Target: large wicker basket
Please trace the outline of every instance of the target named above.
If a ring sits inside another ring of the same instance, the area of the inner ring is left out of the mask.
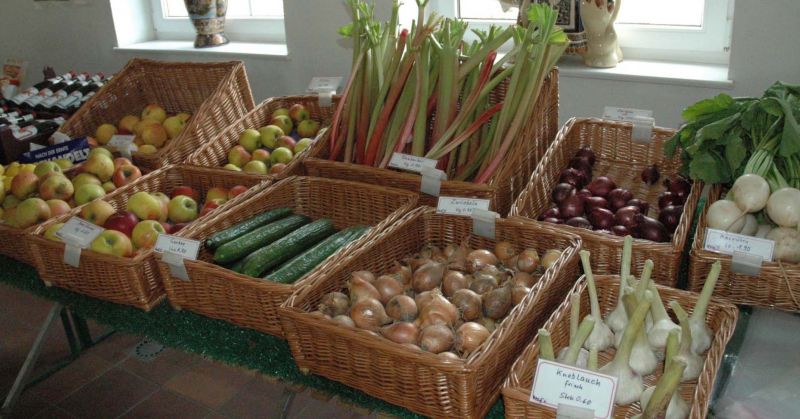
[[[515,198],[525,187],[529,177],[552,142],[558,129],[558,70],[554,69],[546,79],[531,116],[526,122],[520,135],[525,140],[520,147],[508,151],[506,161],[485,185],[468,182],[452,181],[442,181],[440,195],[489,199],[493,210],[503,215],[507,215]],[[312,149],[310,155],[303,163],[307,175],[351,180],[380,185],[400,188],[416,192],[420,190],[421,176],[411,173],[335,161],[329,159],[329,135],[320,138]],[[419,205],[436,206],[438,198],[425,194],[421,194]],[[501,102],[505,94],[505,83],[501,83],[493,94],[493,100]]]
[[[237,144],[240,136],[243,131],[249,128],[257,129],[269,124],[273,112],[280,108],[288,108],[294,104],[302,104],[310,113],[312,119],[320,123],[321,128],[329,125],[338,98],[334,98],[332,106],[321,106],[317,95],[307,95],[303,96],[288,96],[271,98],[264,101],[237,121],[218,133],[213,133],[213,137],[187,159],[186,163],[210,167],[220,167],[228,163],[227,158],[228,151]],[[294,158],[280,174],[263,176],[274,180],[281,179],[297,174],[300,170],[300,162],[308,153],[310,148]]]
[[[563,249],[562,257],[542,277],[479,349],[462,362],[445,361],[433,354],[411,350],[361,329],[345,328],[312,314],[325,294],[343,289],[352,272],[364,269],[376,273],[389,272],[394,262],[417,252],[426,244],[431,243],[440,247],[468,239],[471,248],[494,247],[494,241],[472,235],[472,220],[468,217],[438,215],[433,208],[423,207],[417,209],[350,257],[328,270],[319,272],[308,287],[293,295],[279,310],[286,336],[300,371],[321,375],[426,416],[458,418],[483,418],[498,396],[501,384],[515,358],[578,278],[577,254],[581,241],[577,236],[562,232],[552,226],[525,224],[518,221],[500,219],[496,225],[496,237],[522,247],[535,248],[541,252],[551,248]]]
[[[132,306],[148,311],[157,305],[165,296],[163,284],[151,250],[140,251],[134,257],[126,258],[100,254],[87,250],[82,251],[79,267],[75,268],[63,262],[64,244],[46,239],[43,235],[49,225],[56,222],[64,222],[71,217],[79,215],[79,209],[74,209],[71,213],[51,220],[37,228],[31,242],[36,267],[42,280],[49,285],[53,285],[103,300]],[[247,185],[250,189],[219,207],[213,212],[222,213],[228,205],[234,205],[252,195],[265,186],[268,181],[235,173],[228,173],[223,170],[181,165],[159,169],[102,198],[118,210],[125,208],[129,197],[140,191],[169,193],[178,186],[190,186],[204,197],[208,189],[215,187],[229,188],[238,185]],[[195,223],[203,223],[202,217]]]
[[[665,188],[659,184],[649,186],[640,180],[641,170],[653,164],[657,164],[663,178],[677,176],[680,165],[679,158],[669,159],[663,153],[663,142],[672,136],[674,130],[654,128],[650,143],[639,143],[631,140],[632,124],[587,118],[573,118],[567,122],[558,134],[557,138],[530,179],[530,183],[514,204],[510,214],[536,219],[543,211],[552,206],[551,191],[558,182],[561,170],[567,168],[570,160],[581,147],[590,146],[598,159],[594,168],[594,176],[606,175],[613,179],[617,186],[629,189],[635,197],[646,200],[650,205],[650,216],[657,217],[658,205],[658,196]],[[633,248],[632,262],[639,271],[647,259],[651,259],[658,268],[653,274],[655,282],[674,287],[677,282],[681,258],[702,187],[695,183],[684,205],[683,215],[670,243],[660,243],[636,239]],[[592,252],[592,268],[598,274],[617,274],[620,270],[623,238],[612,235],[564,225],[558,227],[580,235],[583,240],[584,248]]]
[[[255,106],[243,63],[238,61],[212,63],[165,62],[134,58],[61,127],[60,131],[72,137],[88,135],[93,136],[97,127],[104,123],[116,124],[125,114],[139,115],[146,105],[153,103],[159,104],[169,113],[189,112],[193,115],[181,133],[154,154],[133,153],[134,163],[142,169],[153,170],[168,164],[181,163],[200,146],[199,141],[212,138],[219,132],[241,118]]]
[[[417,196],[407,191],[345,181],[305,177],[290,177],[257,194],[202,223],[180,232],[180,236],[202,240],[210,235],[272,208],[291,207],[295,213],[305,215],[313,219],[327,218],[333,221],[337,229],[358,225],[374,226],[369,233],[338,252],[311,272],[323,272],[333,268],[342,255],[367,243],[371,237],[393,223],[416,206]],[[292,284],[283,284],[243,275],[214,264],[212,260],[213,252],[203,249],[197,261],[184,261],[190,281],[184,281],[171,276],[167,264],[159,263],[170,303],[177,309],[185,309],[280,337],[283,333],[278,315],[278,308],[294,292],[306,286],[309,281],[302,278]]]
[[[715,379],[727,344],[733,333],[739,312],[735,306],[723,300],[712,299],[707,309],[706,321],[714,335],[710,348],[705,354],[705,361],[699,379],[683,383],[679,387],[680,396],[691,406],[689,417],[695,419],[704,418],[707,412]],[[514,364],[502,390],[507,418],[556,418],[555,409],[529,402],[534,374],[537,366],[539,354],[539,345],[538,338],[534,338]],[[543,327],[550,332],[555,353],[569,345],[569,322],[571,303],[567,297]],[[600,307],[604,317],[616,306],[619,283],[619,276],[596,276],[596,283]],[[665,303],[675,300],[690,314],[697,299],[697,294],[665,287],[658,286],[659,293]],[[590,307],[586,280],[582,277],[572,291],[581,294],[580,313],[581,319],[589,313]],[[614,418],[629,418],[642,412],[639,402],[626,406],[615,406]],[[653,386],[663,371],[663,363],[653,374],[643,377],[646,386]],[[599,353],[599,366],[605,365],[613,358],[613,349]]]
[[[759,276],[750,276],[732,272],[731,267],[732,257],[704,249],[706,235],[708,207],[722,197],[722,186],[716,185],[711,189],[708,201],[698,219],[695,238],[690,255],[690,268],[687,289],[699,292],[705,284],[705,279],[713,263],[719,260],[722,264],[722,269],[713,294],[725,298],[737,304],[771,308],[793,312],[800,312],[800,264],[795,263],[771,262],[763,262]]]

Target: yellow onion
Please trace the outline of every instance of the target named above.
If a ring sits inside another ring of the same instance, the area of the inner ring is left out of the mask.
[[[499,241],[495,246],[494,252],[500,261],[505,262],[511,258],[516,255],[516,251],[514,247],[510,242],[504,241]]]
[[[542,266],[546,269],[553,265],[559,259],[561,255],[561,251],[556,249],[551,249],[546,251],[541,261]]]
[[[413,273],[412,285],[415,292],[419,293],[431,290],[440,286],[443,278],[445,267],[443,263],[431,262],[422,266]]]
[[[453,346],[455,338],[454,334],[451,328],[448,326],[440,324],[436,324],[423,328],[420,334],[418,345],[422,350],[438,354],[442,352],[449,351]]]
[[[395,277],[387,275],[382,275],[376,279],[373,285],[380,295],[379,300],[382,304],[387,304],[394,296],[402,294],[404,290],[403,286]]]
[[[511,286],[504,286],[491,291],[482,297],[484,315],[495,320],[499,320],[506,316],[512,307],[512,303]]]
[[[469,284],[468,282],[469,278],[461,272],[452,270],[450,270],[445,273],[442,283],[442,290],[445,296],[450,297],[457,291],[461,289],[467,288]]]
[[[530,293],[530,288],[523,285],[515,285],[512,289],[511,293],[512,297],[512,302],[513,306],[518,305],[522,300],[526,296]]]
[[[467,322],[460,326],[456,332],[455,349],[467,356],[478,348],[492,333],[480,324],[473,322]]]
[[[535,271],[539,264],[539,257],[538,252],[534,249],[524,249],[519,255],[517,259],[517,269],[522,272],[531,273]]]
[[[349,300],[347,296],[340,292],[332,292],[327,294],[323,297],[319,306],[319,310],[327,316],[333,317],[347,313],[349,309]]]
[[[437,353],[437,357],[447,362],[459,361],[463,360],[456,354],[454,352],[446,351],[447,352],[442,352],[438,354]]]
[[[380,294],[374,286],[361,276],[352,276],[348,284],[350,302],[353,304],[363,299],[369,298],[380,299]]]
[[[474,250],[468,254],[466,258],[467,270],[470,272],[477,272],[487,267],[498,263],[498,258],[491,252],[484,249],[477,249],[479,250]]]
[[[415,300],[408,296],[404,295],[396,295],[386,304],[386,312],[388,316],[397,321],[412,321],[417,318],[418,312],[418,308]]]
[[[528,273],[520,271],[516,271],[513,273],[514,285],[521,285],[530,288],[538,281],[538,277],[534,277],[534,276]]]
[[[413,344],[416,343],[419,335],[419,329],[413,323],[405,322],[396,322],[384,327],[380,329],[381,334],[388,339],[396,343],[402,344],[407,343]]]
[[[371,298],[366,298],[357,302],[351,307],[350,316],[354,323],[357,327],[375,332],[379,330],[381,326],[390,323],[391,319],[386,314],[383,306],[377,299]]]
[[[463,289],[456,292],[451,299],[453,304],[456,306],[460,314],[460,318],[466,321],[476,320],[482,316],[482,305],[481,296],[469,289]]]
[[[345,315],[338,315],[332,318],[332,320],[340,325],[353,328],[355,327],[355,323],[353,321],[349,316]]]

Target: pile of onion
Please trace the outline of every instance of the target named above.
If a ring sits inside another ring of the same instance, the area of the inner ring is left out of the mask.
[[[689,182],[681,178],[664,180],[664,185],[667,190],[659,195],[657,219],[649,216],[650,205],[642,199],[634,197],[632,191],[620,187],[611,179],[605,176],[591,177],[596,158],[591,148],[581,148],[570,161],[569,166],[561,172],[558,182],[553,188],[550,197],[554,205],[541,213],[538,217],[539,221],[561,224],[612,234],[622,237],[627,235],[656,242],[669,242],[680,220],[691,186]],[[644,169],[640,175],[642,182],[653,186],[661,178],[656,164]]]
[[[494,330],[527,295],[544,271],[559,259],[562,251],[553,249],[540,254],[536,249],[519,249],[509,242],[498,242],[493,249],[471,249],[464,243],[441,248],[428,244],[417,253],[395,263],[393,269],[380,275],[365,271],[353,272],[345,290],[328,293],[320,301],[317,314],[342,326],[368,330],[400,345],[437,354],[443,359],[452,360],[463,359],[480,348]]]

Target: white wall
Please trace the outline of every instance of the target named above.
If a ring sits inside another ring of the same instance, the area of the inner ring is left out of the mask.
[[[36,6],[32,0],[3,0],[3,12],[0,16],[0,61],[12,56],[30,61],[28,79],[40,79],[40,69],[47,64],[54,66],[57,71],[76,70],[113,72],[121,68],[127,60],[136,56],[167,60],[220,61],[234,59],[227,55],[200,55],[144,54],[114,51],[115,36],[109,0],[81,0],[82,5],[63,6],[55,5]],[[343,0],[286,0],[285,7],[289,57],[243,57],[257,102],[271,96],[303,92],[311,76],[345,76],[349,69],[352,54],[336,33],[336,29],[349,20]],[[795,53],[800,30],[797,20],[800,15],[800,0],[736,0],[736,6],[731,65],[731,75],[735,84],[731,93],[735,95],[757,95],[776,80],[800,82],[800,54]],[[671,85],[561,77],[561,120],[574,116],[598,116],[606,104],[655,110],[658,125],[677,126],[680,122],[680,112],[686,105],[718,93],[717,89]],[[389,1],[377,0],[380,15],[387,16]]]

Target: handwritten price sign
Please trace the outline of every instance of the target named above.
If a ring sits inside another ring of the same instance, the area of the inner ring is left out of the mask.
[[[485,199],[450,197],[443,196],[439,198],[437,208],[437,213],[441,214],[465,216],[470,216],[474,210],[478,209],[487,211],[489,208],[490,201]]]
[[[775,241],[731,233],[720,230],[708,228],[706,231],[706,238],[703,249],[729,255],[733,255],[739,253],[760,257],[763,261],[771,261],[773,257]]]
[[[539,359],[534,379],[530,402],[557,408],[561,405],[571,406],[594,411],[594,418],[610,418],[613,412],[614,400],[617,387],[617,379],[614,377],[557,363],[556,362]]]
[[[163,253],[170,253],[181,256],[183,259],[196,260],[200,247],[200,242],[195,240],[188,239],[170,235],[162,234],[158,236],[154,249],[156,252]]]

